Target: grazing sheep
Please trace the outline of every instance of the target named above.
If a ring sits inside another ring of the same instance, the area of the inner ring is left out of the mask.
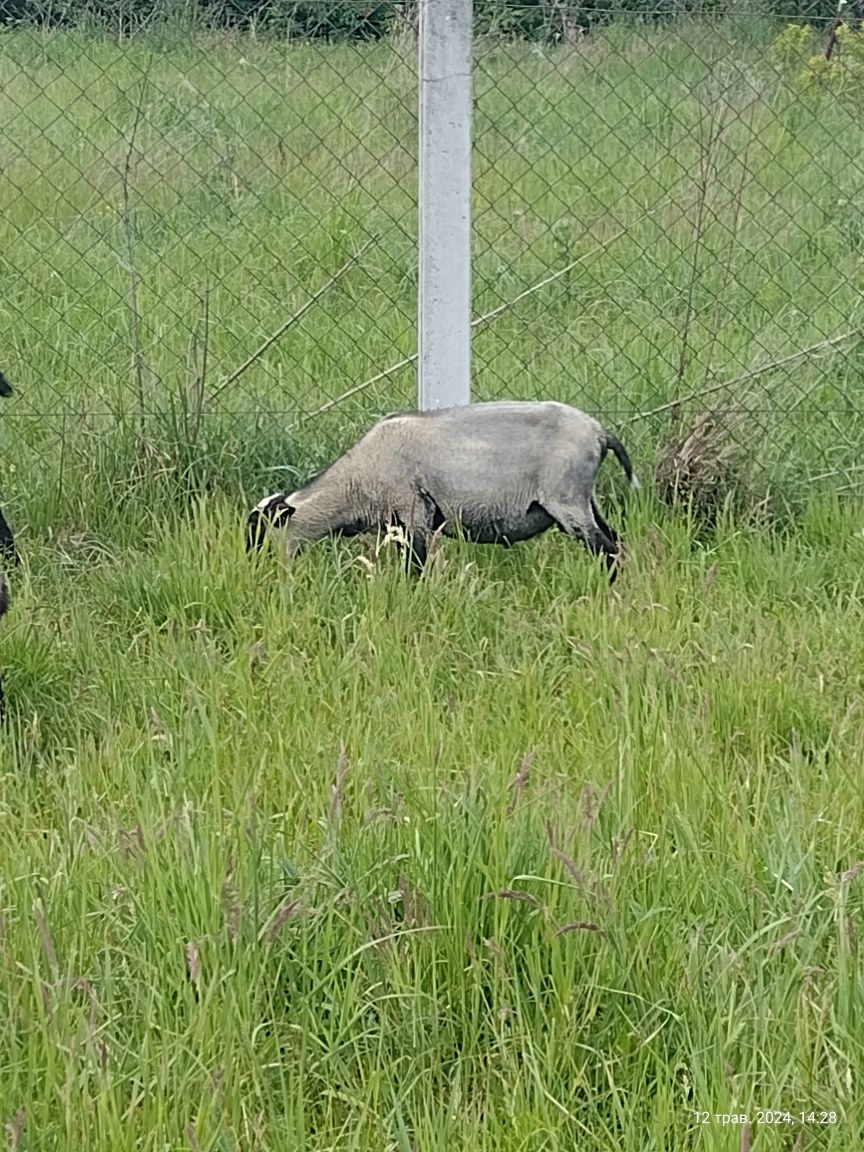
[[[7,612],[9,605],[9,596],[8,583],[4,572],[0,571],[0,618]],[[3,683],[5,672],[0,671],[0,720],[3,720],[5,716],[5,692]]]
[[[1,509],[0,512],[0,561],[11,564],[17,564],[19,560],[13,534]],[[12,387],[5,375],[0,370],[0,397],[9,397],[12,393]],[[8,604],[8,588],[0,596],[0,617],[4,613]]]
[[[19,560],[12,532],[0,509],[0,562],[4,563],[17,564]],[[4,616],[8,610],[10,598],[8,582],[5,572],[0,567],[0,617]],[[0,370],[0,397],[6,397],[12,395],[12,387],[5,375]],[[5,713],[5,696],[3,686],[3,673],[0,671],[0,720]]]
[[[613,582],[617,574],[618,537],[599,512],[594,491],[598,468],[611,448],[633,487],[639,488],[629,457],[620,442],[589,415],[563,403],[503,401],[421,412],[392,413],[381,420],[329,468],[293,494],[276,493],[263,499],[248,516],[247,550],[262,546],[267,524],[287,523],[286,560],[290,561],[301,546],[331,534],[351,536],[395,523],[405,529],[409,560],[419,569],[425,563],[429,539],[438,531],[450,537],[460,533],[477,543],[511,544],[532,537],[554,526],[581,540],[592,553],[603,556]]]
[[[13,534],[9,526],[1,509],[0,510],[0,562],[15,565],[19,564],[19,558]]]

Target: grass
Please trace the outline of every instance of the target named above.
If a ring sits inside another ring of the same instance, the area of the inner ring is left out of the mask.
[[[851,1149],[864,1143],[860,930],[864,901],[862,520],[849,496],[863,447],[859,351],[852,349],[758,381],[732,402],[752,415],[763,474],[800,500],[797,524],[769,533],[723,516],[709,535],[646,496],[609,516],[625,533],[631,562],[612,594],[582,549],[553,535],[506,552],[447,543],[444,563],[415,589],[370,541],[315,547],[286,579],[270,554],[250,562],[241,549],[244,503],[324,461],[376,412],[412,401],[410,370],[303,428],[293,420],[414,349],[414,77],[410,46],[314,47],[163,31],[120,45],[93,33],[0,33],[0,252],[5,369],[17,387],[0,427],[6,507],[26,557],[1,634],[8,714],[0,746],[0,1120],[9,1149],[501,1150],[512,1152]],[[477,394],[568,398],[607,416],[646,473],[667,428],[632,415],[860,323],[860,124],[843,102],[794,98],[766,61],[767,29],[667,29],[611,27],[570,48],[482,45],[477,66],[475,313],[481,314],[581,254],[576,271],[477,333]],[[371,252],[233,388],[214,401],[215,386],[371,236]],[[140,303],[147,450],[142,455],[124,251],[132,227]],[[758,1109],[837,1113],[835,1124],[760,1125]],[[205,292],[210,319],[203,413],[196,408]],[[122,171],[130,155],[130,217],[123,217]],[[747,1113],[752,1138],[718,1116]],[[808,491],[809,475],[839,473]]]
[[[864,625],[861,521],[826,508],[783,542],[720,525],[713,547],[694,548],[688,527],[646,504],[632,507],[627,525],[635,556],[614,595],[582,551],[560,536],[506,552],[448,545],[447,565],[411,592],[386,549],[370,579],[345,549],[321,545],[286,582],[268,557],[250,565],[235,537],[232,508],[205,502],[185,527],[171,526],[150,549],[121,548],[76,569],[44,545],[3,636],[11,714],[3,748],[3,911],[0,1117],[25,1109],[29,1147],[106,1148],[738,1149],[740,1132],[694,1124],[693,1111],[750,1114],[757,1149],[792,1146],[756,1123],[756,1108],[836,1110],[837,1125],[806,1135],[803,1147],[856,1148],[864,1133],[857,1079],[862,1059],[860,960]]]

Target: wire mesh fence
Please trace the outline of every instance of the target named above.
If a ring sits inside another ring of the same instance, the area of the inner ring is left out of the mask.
[[[355,24],[341,41],[207,28],[165,18],[143,29],[10,26],[0,31],[0,322],[2,366],[17,388],[2,410],[3,484],[21,519],[37,525],[72,507],[80,518],[94,489],[118,492],[141,461],[167,478],[269,488],[323,462],[376,415],[415,401],[417,254],[417,80],[414,14],[402,6],[355,7]],[[474,398],[558,398],[595,412],[651,461],[672,444],[683,450],[709,417],[777,485],[816,483],[860,491],[864,422],[861,351],[864,190],[864,37],[854,19],[796,21],[739,11],[649,19],[557,6],[544,8],[544,35],[514,36],[538,8],[506,8],[510,26],[484,28],[476,43],[474,86]]]

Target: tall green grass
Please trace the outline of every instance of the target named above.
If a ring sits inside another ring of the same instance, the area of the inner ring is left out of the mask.
[[[2,743],[0,1118],[26,1117],[22,1147],[346,1149],[737,1149],[742,1135],[713,1114],[748,1114],[756,1148],[790,1148],[801,1127],[757,1128],[757,1109],[836,1111],[836,1124],[805,1130],[801,1147],[854,1149],[864,1137],[858,1080],[863,1055],[859,941],[862,906],[862,620],[860,520],[824,507],[783,543],[722,524],[711,547],[695,548],[689,529],[647,505],[633,505],[627,522],[633,560],[612,595],[589,557],[560,535],[506,552],[448,544],[445,564],[413,589],[385,548],[370,576],[346,547],[318,546],[286,580],[268,555],[250,564],[236,536],[233,509],[206,501],[186,527],[76,564],[49,546],[37,551],[2,640],[10,713]]]
[[[410,369],[305,426],[296,420],[414,349],[415,242],[414,77],[411,45],[323,48],[158,32],[134,41],[18,30],[0,34],[0,231],[2,363],[17,389],[0,414],[2,479],[25,559],[0,636],[8,708],[0,748],[0,1118],[9,1149],[520,1151],[855,1149],[864,1143],[861,964],[864,629],[862,516],[843,496],[861,456],[860,352],[818,359],[740,389],[760,467],[783,491],[806,490],[798,523],[768,534],[724,516],[709,536],[646,496],[609,511],[631,554],[614,592],[583,550],[559,535],[502,551],[448,542],[440,563],[416,586],[374,541],[317,545],[285,577],[272,553],[243,554],[242,502],[304,475],[383,410],[413,401]],[[476,332],[476,395],[567,398],[602,413],[628,443],[643,475],[669,430],[664,420],[625,422],[640,412],[852,327],[861,319],[856,209],[861,135],[854,108],[794,98],[765,61],[769,27],[719,31],[694,22],[675,31],[613,27],[572,48],[481,45],[477,69],[475,313],[482,314],[580,255],[575,271]],[[218,401],[214,388],[370,237],[370,253]],[[130,330],[127,228],[132,228],[146,394],[140,404]],[[200,430],[193,385],[201,363],[203,296],[209,304],[208,376]],[[707,161],[700,141],[714,118],[723,130]],[[759,1109],[789,1111],[792,1124],[759,1125]],[[809,1112],[837,1113],[835,1124],[798,1123]],[[123,210],[122,174],[129,156],[129,216]],[[752,1133],[719,1117],[747,1114]],[[807,477],[840,470],[816,489]]]

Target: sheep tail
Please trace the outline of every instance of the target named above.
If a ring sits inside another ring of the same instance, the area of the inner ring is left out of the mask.
[[[637,490],[641,488],[640,481],[634,472],[631,460],[626,450],[619,440],[609,431],[604,429],[606,445],[606,450],[611,450],[619,462],[626,475],[631,487]]]

